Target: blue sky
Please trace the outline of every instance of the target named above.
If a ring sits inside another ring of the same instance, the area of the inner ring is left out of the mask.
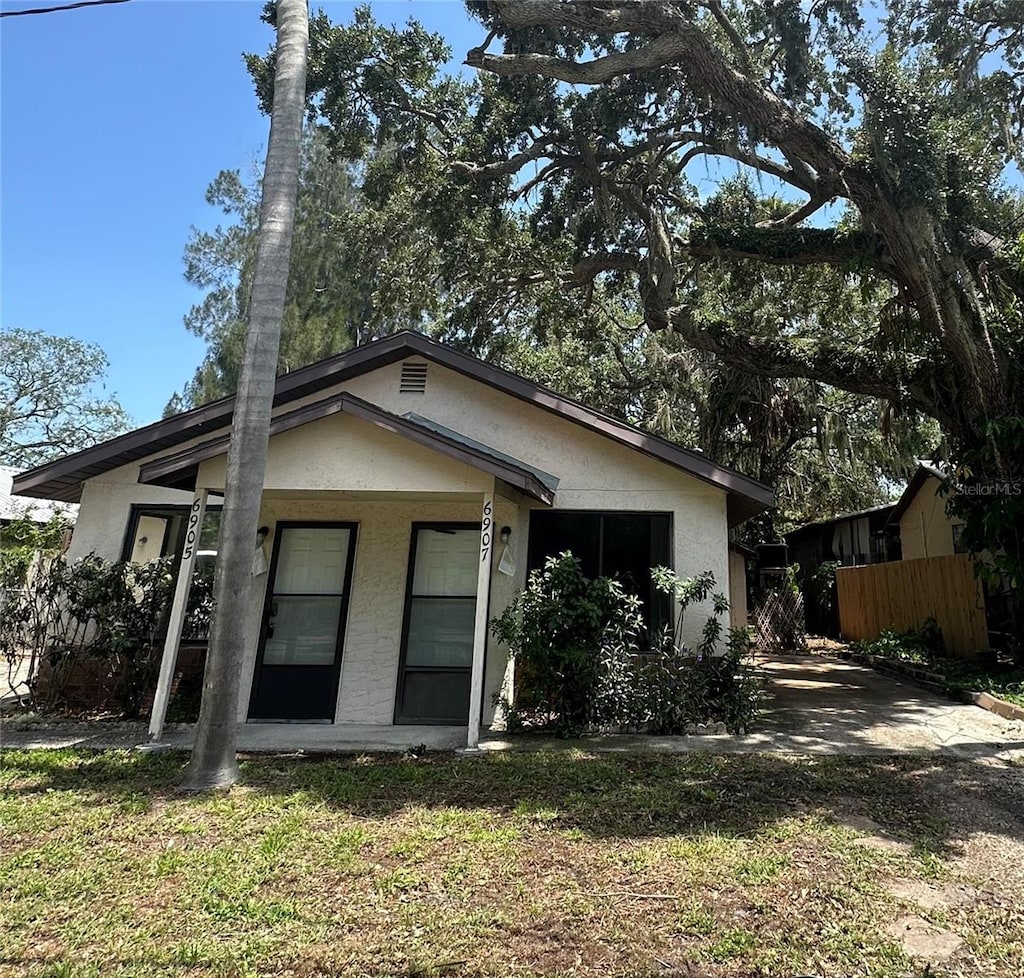
[[[0,325],[78,337],[101,345],[110,359],[108,383],[137,424],[158,419],[170,395],[190,378],[203,355],[203,343],[185,330],[181,317],[201,295],[183,280],[182,251],[191,226],[215,226],[219,214],[205,203],[204,190],[220,169],[245,167],[263,155],[270,121],[259,113],[241,53],[267,50],[274,32],[260,21],[263,0],[135,0],[129,3],[45,15],[3,19],[0,40]],[[380,21],[403,23],[412,16],[449,38],[456,62],[482,37],[479,25],[470,22],[459,0],[389,0],[372,4]],[[355,3],[326,1],[319,4],[335,21],[348,20]],[[44,5],[2,0],[4,10]]]

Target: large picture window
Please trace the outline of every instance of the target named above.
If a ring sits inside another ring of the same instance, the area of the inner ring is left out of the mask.
[[[580,560],[584,575],[590,578],[609,577],[617,579],[626,591],[640,599],[648,634],[644,638],[647,643],[669,623],[670,603],[667,596],[654,589],[651,579],[651,567],[671,565],[671,515],[666,513],[557,511],[536,510],[531,513],[528,561],[528,570],[540,569],[547,559],[568,550]]]

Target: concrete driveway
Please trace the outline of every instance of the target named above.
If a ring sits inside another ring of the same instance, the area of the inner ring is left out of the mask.
[[[941,751],[961,756],[998,758],[1024,757],[1024,722],[1007,720],[974,705],[957,703],[851,662],[827,656],[795,655],[764,659],[759,663],[770,679],[768,706],[754,739],[765,738],[784,750],[802,748],[808,752],[864,753],[880,751]]]

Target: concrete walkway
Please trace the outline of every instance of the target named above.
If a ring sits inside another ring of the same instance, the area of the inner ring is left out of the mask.
[[[769,700],[754,732],[745,736],[704,736],[676,737],[624,736],[592,737],[574,741],[534,737],[509,738],[485,732],[480,743],[483,751],[569,749],[608,752],[777,752],[801,754],[868,754],[902,752],[939,752],[962,757],[999,760],[1024,757],[1024,722],[1006,720],[973,705],[955,703],[858,665],[825,656],[791,656],[764,660],[760,664],[769,678]],[[238,747],[243,751],[371,752],[398,751],[421,746],[434,750],[453,750],[465,744],[465,727],[265,724],[244,724],[239,727]],[[126,748],[147,744],[145,725],[110,724],[0,730],[0,748]],[[168,729],[165,745],[185,749],[192,743],[191,726]]]

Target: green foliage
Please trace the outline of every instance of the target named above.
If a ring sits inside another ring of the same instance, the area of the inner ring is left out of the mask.
[[[93,554],[74,562],[56,556],[33,565],[22,587],[7,591],[0,612],[0,650],[11,667],[26,658],[29,662],[29,687],[39,689],[41,671],[46,674],[45,688],[37,706],[46,709],[60,704],[64,685],[81,662],[98,662],[111,678],[116,703],[127,718],[137,716],[145,693],[152,688],[159,662],[159,650],[173,586],[170,557],[143,564],[105,561]]]
[[[984,438],[959,453],[956,466],[942,488],[948,496],[947,510],[964,521],[963,542],[971,553],[984,556],[979,560],[979,570],[985,580],[994,585],[1001,584],[1013,592],[1024,587],[1024,451],[1024,416],[1009,416],[990,419],[984,425]],[[985,477],[1001,470],[1006,477],[990,481]]]
[[[69,519],[63,513],[55,513],[44,525],[25,516],[10,521],[0,529],[0,591],[22,587],[33,560],[52,556],[59,551],[71,526]]]
[[[511,656],[522,667],[522,686],[517,692],[516,710],[520,714],[532,714],[563,736],[577,735],[595,720],[595,703],[603,658],[619,659],[635,647],[635,639],[642,626],[639,600],[625,593],[619,583],[607,578],[591,580],[583,576],[580,562],[568,552],[548,559],[543,568],[530,573],[526,588],[491,625],[495,636],[509,647]]]
[[[331,160],[323,139],[311,134],[304,143],[290,272],[279,357],[279,371],[286,372],[344,350],[373,336],[373,295],[376,283],[364,273],[370,260],[343,227],[360,205],[352,169]],[[186,280],[204,292],[204,297],[185,317],[186,327],[207,342],[207,355],[189,385],[168,406],[169,413],[232,394],[238,383],[256,252],[261,172],[255,171],[245,180],[239,171],[221,171],[206,192],[207,203],[219,209],[230,222],[207,231],[193,228],[184,252]]]
[[[875,640],[866,640],[853,643],[852,648],[859,652],[912,663],[923,663],[932,662],[945,654],[941,631],[933,619],[929,619],[920,630],[898,631],[886,628]]]
[[[0,330],[0,463],[20,467],[31,466],[87,447],[125,431],[129,419],[115,398],[100,393],[108,364],[107,357],[98,346],[73,338],[54,336],[38,331],[6,327]]]
[[[750,651],[750,639],[745,629],[733,629],[729,632],[726,650],[723,654],[692,653],[684,647],[669,642],[653,656],[641,663],[637,681],[645,693],[645,710],[647,729],[654,734],[675,735],[691,732],[694,725],[722,721],[731,732],[745,732],[753,725],[759,712],[763,681],[758,672],[746,661]]]
[[[1024,707],[1024,667],[1010,657],[993,654],[980,661],[970,661],[946,655],[940,631],[933,620],[929,620],[920,631],[897,632],[887,629],[876,639],[853,643],[856,652],[912,666],[927,667],[929,680],[939,682],[952,695],[982,691]]]
[[[802,379],[753,377],[692,349],[676,335],[648,330],[632,273],[617,271],[577,280],[570,268],[595,250],[633,253],[648,228],[630,201],[634,182],[665,203],[671,232],[719,246],[741,246],[747,237],[769,234],[786,255],[807,248],[844,248],[848,268],[707,261],[677,283],[677,297],[712,322],[720,320],[762,336],[817,338],[823,331],[856,348],[870,347],[890,289],[868,278],[857,257],[873,237],[852,219],[833,229],[760,229],[792,212],[792,200],[754,179],[721,178],[690,220],[695,188],[643,154],[606,166],[596,187],[583,167],[561,167],[586,142],[609,155],[627,139],[639,143],[652,127],[673,125],[692,104],[672,76],[624,79],[617,86],[563,92],[541,79],[454,78],[445,41],[414,23],[387,27],[361,7],[346,24],[332,24],[322,12],[311,20],[308,131],[280,369],[287,370],[405,326],[414,326],[655,433],[678,440],[778,488],[780,511],[749,532],[769,536],[794,524],[884,502],[885,489],[938,443],[938,431],[917,412]],[[257,182],[234,173],[219,176],[207,198],[232,220],[214,232],[195,232],[186,252],[188,278],[208,293],[186,320],[210,344],[206,361],[174,410],[230,393],[236,384],[247,281],[255,241]],[[791,81],[790,96],[835,82],[800,21],[796,4],[744,11],[749,30],[784,39],[775,71]],[[553,138],[553,168],[538,160],[545,177],[529,192],[513,172],[482,180],[477,170],[528,147],[538,130]],[[246,58],[262,105],[268,107],[273,53]],[[527,32],[517,43],[556,45],[554,38]],[[727,120],[702,116],[703,123],[733,137]],[[849,14],[833,7],[831,17],[845,25]]]
[[[531,574],[526,589],[492,625],[495,635],[507,645],[518,667],[515,704],[502,703],[511,729],[520,729],[528,722],[570,737],[591,729],[638,730],[663,734],[683,734],[699,723],[722,722],[733,732],[749,728],[758,713],[761,683],[755,671],[745,663],[750,641],[744,629],[730,631],[724,654],[718,654],[727,604],[722,594],[714,594],[715,578],[709,571],[685,580],[666,567],[651,570],[655,586],[676,598],[678,613],[675,628],[667,630],[653,650],[639,650],[636,640],[642,626],[638,600],[623,593],[616,580],[584,578],[578,561],[566,552]],[[712,610],[703,627],[696,652],[677,642],[687,608],[712,598]]]

